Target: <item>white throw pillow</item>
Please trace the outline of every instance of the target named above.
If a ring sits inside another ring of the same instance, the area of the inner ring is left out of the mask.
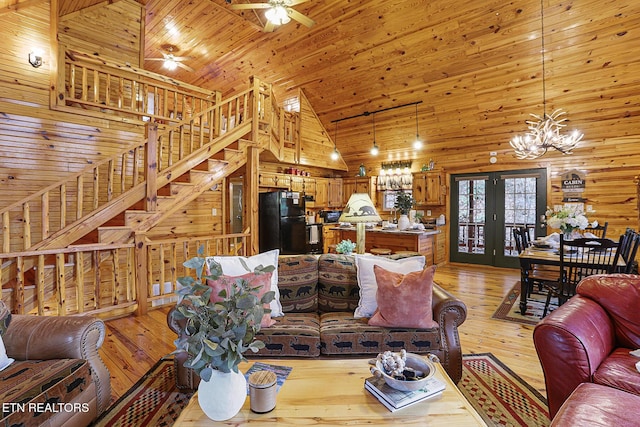
[[[2,337],[0,334],[0,371],[2,371],[3,370],[14,362],[14,359],[10,358],[8,358],[6,351],[5,346],[2,339]]]
[[[221,265],[223,274],[230,276],[240,276],[248,272],[240,260],[244,261],[251,271],[256,267],[260,265],[264,266],[273,265],[275,269],[272,274],[271,281],[271,290],[275,292],[275,299],[270,303],[271,317],[279,317],[284,315],[280,301],[280,295],[278,287],[278,263],[279,249],[269,251],[249,257],[235,256],[219,256],[207,257],[213,259]]]
[[[375,264],[386,270],[397,273],[406,274],[412,272],[423,270],[425,265],[425,256],[417,256],[394,260],[388,258],[371,255],[356,255],[357,279],[360,290],[360,299],[354,313],[354,318],[369,318],[373,315],[377,308],[376,294],[377,292],[377,283],[373,268]]]

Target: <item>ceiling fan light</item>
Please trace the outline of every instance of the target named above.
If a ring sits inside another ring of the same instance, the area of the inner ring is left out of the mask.
[[[275,25],[282,25],[287,23],[291,20],[287,12],[286,8],[280,5],[276,5],[269,9],[265,12],[265,16],[269,22]]]
[[[177,69],[177,63],[171,54],[165,58],[164,64],[164,67],[171,71],[173,71]]]

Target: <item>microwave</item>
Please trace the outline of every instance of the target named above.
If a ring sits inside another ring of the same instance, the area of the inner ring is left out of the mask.
[[[324,210],[320,215],[323,219],[325,223],[337,223],[342,213],[342,211],[336,210],[331,211],[329,210]]]

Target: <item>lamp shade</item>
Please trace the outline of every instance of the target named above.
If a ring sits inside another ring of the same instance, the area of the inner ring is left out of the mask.
[[[376,210],[370,197],[367,193],[353,193],[343,211],[339,219],[339,222],[345,222],[354,224],[372,222],[379,222],[381,219]]]

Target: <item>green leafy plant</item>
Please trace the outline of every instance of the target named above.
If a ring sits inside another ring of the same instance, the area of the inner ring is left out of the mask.
[[[336,252],[339,253],[344,254],[348,254],[352,253],[355,249],[356,248],[356,244],[347,239],[348,240],[343,240],[339,243],[336,246]]]
[[[228,286],[229,292],[222,290],[218,295],[223,299],[218,302],[210,302],[212,288],[205,283],[207,279],[218,280],[222,275],[222,268],[215,260],[202,257],[202,248],[197,255],[182,264],[195,272],[195,276],[179,277],[178,281],[183,287],[177,291],[179,298],[176,309],[171,312],[173,319],[184,327],[182,333],[174,342],[176,349],[173,353],[187,352],[189,357],[184,366],[194,369],[203,380],[208,381],[214,369],[224,372],[238,372],[238,365],[245,360],[243,353],[248,350],[256,352],[265,347],[264,343],[254,337],[260,329],[260,323],[264,313],[271,311],[264,309],[263,304],[268,304],[276,297],[273,291],[266,292],[262,298],[258,298],[259,287],[254,289],[243,279],[237,279]],[[259,266],[254,269],[254,274],[262,274],[274,271],[276,266]],[[204,275],[205,265],[209,268],[209,274]],[[251,271],[244,262],[247,271]]]
[[[400,211],[400,214],[408,215],[414,204],[414,200],[411,194],[406,192],[398,192],[394,206],[394,207]]]

